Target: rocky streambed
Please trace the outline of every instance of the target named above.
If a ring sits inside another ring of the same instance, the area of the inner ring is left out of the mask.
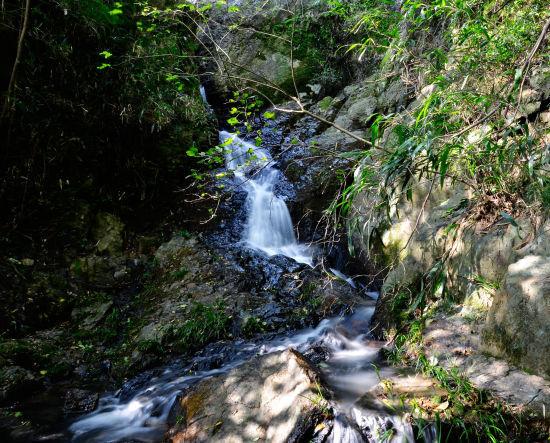
[[[339,271],[346,262],[344,250],[335,245],[331,253],[297,241],[286,201],[292,193],[269,150],[254,153],[254,145],[224,132],[224,137],[235,137],[226,153],[228,170],[234,178],[225,179],[238,187],[230,202],[224,203],[216,230],[198,236],[186,230],[174,232],[171,239],[155,247],[155,239],[141,238],[134,252],[122,251],[124,225],[110,213],[99,217],[92,231],[96,243],[89,255],[76,258],[70,265],[74,295],[70,321],[36,336],[2,342],[8,365],[2,381],[4,399],[7,403],[2,428],[12,441],[159,441],[164,438],[179,441],[244,441],[250,438],[282,441],[345,435],[357,440],[388,432],[411,433],[392,412],[380,410],[351,414],[337,403],[337,392],[350,393],[339,375],[350,381],[355,378],[352,391],[357,398],[379,381],[371,364],[378,359],[379,346],[369,334],[375,294],[360,278],[354,282]],[[37,350],[50,349],[56,353],[35,363],[17,359],[34,346]],[[64,364],[62,372],[52,369],[61,360]],[[267,169],[255,161],[257,157],[269,163]],[[28,396],[40,389],[45,394],[34,397]],[[364,431],[358,431],[358,419]]]

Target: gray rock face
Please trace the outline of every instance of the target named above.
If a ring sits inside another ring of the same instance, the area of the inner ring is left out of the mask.
[[[170,260],[172,260],[178,254],[190,254],[194,251],[194,247],[197,243],[197,240],[193,238],[191,239],[187,239],[181,236],[174,236],[171,240],[167,242],[162,244],[156,251],[154,256],[158,263],[160,267],[166,266]]]
[[[531,88],[540,92],[542,99],[547,99],[550,95],[550,67],[541,67],[534,69],[530,77],[529,82]]]
[[[318,405],[326,401],[318,395],[317,384],[319,375],[307,359],[293,349],[254,358],[224,375],[215,376],[194,387],[180,402],[177,423],[166,435],[165,440],[175,443],[186,442],[226,442],[237,443],[254,441],[285,442],[300,441],[322,418],[323,412]]]
[[[105,319],[112,310],[114,306],[113,301],[108,301],[91,307],[74,309],[71,314],[71,319],[74,323],[78,323],[80,329],[82,330],[91,331],[98,327]]]
[[[386,264],[399,257],[400,262],[387,276],[377,306],[375,318],[387,327],[394,326],[399,314],[394,288],[404,288],[421,275],[428,273],[445,253],[450,253],[445,263],[446,291],[461,301],[464,318],[468,317],[477,340],[471,358],[481,360],[486,368],[509,364],[495,359],[489,362],[483,353],[506,359],[520,368],[511,368],[517,378],[523,368],[543,377],[550,377],[550,345],[548,339],[550,332],[550,223],[546,222],[536,230],[529,218],[517,218],[518,228],[502,221],[488,228],[478,229],[474,226],[459,230],[455,235],[444,235],[445,231],[460,215],[460,211],[453,211],[468,194],[455,189],[454,195],[449,193],[450,187],[435,191],[428,201],[418,227],[407,247],[403,250],[418,216],[418,210],[428,190],[420,182],[413,190],[412,202],[398,202],[394,223],[381,231],[382,244],[371,250]],[[463,355],[462,349],[447,348],[443,343],[452,343],[446,337],[463,340],[454,336],[451,331],[459,329],[450,315],[446,315],[453,326],[439,326],[437,334],[431,334],[429,327],[424,334],[442,354],[456,360],[456,355]],[[484,379],[482,372],[471,370],[472,377],[483,381],[483,385],[494,392],[504,392],[504,388],[489,372]],[[355,237],[358,248],[366,248],[370,226],[365,222],[361,222]],[[510,398],[515,405],[527,404],[533,397],[534,387],[524,395],[518,390]],[[359,211],[368,211],[370,202],[358,200]]]
[[[213,72],[213,81],[219,93],[226,94],[239,89],[246,85],[262,91],[277,101],[287,96],[280,91],[285,91],[295,96],[293,77],[299,87],[304,87],[309,80],[314,68],[314,62],[307,57],[291,59],[288,37],[279,39],[269,34],[271,26],[279,25],[293,16],[296,6],[294,2],[286,0],[269,0],[265,2],[257,1],[247,2],[231,1],[224,7],[217,6],[211,10],[211,18],[205,29],[199,36],[199,40],[209,49],[208,53],[214,55],[215,61],[211,60],[207,71]],[[306,1],[300,5],[307,9],[310,2]]]
[[[470,309],[462,308],[461,311],[451,316],[439,314],[428,324],[424,332],[425,353],[428,358],[436,358],[440,365],[449,369],[455,368],[467,376],[469,380],[479,388],[490,392],[497,398],[516,410],[526,413],[524,417],[533,417],[544,420],[548,420],[548,409],[550,405],[550,384],[541,375],[529,374],[500,358],[496,358],[483,352],[484,346],[482,339],[483,317],[480,322],[472,321],[472,313]]]
[[[359,84],[346,87],[343,92],[345,101],[336,114],[331,120],[337,125],[361,137],[366,137],[365,129],[368,121],[375,113],[386,113],[395,112],[397,108],[406,105],[409,99],[407,88],[400,79],[387,84],[376,77],[369,77]],[[345,152],[362,147],[361,142],[332,127],[313,139],[321,147],[332,150]]]
[[[122,251],[123,241],[123,234],[125,226],[119,218],[112,214],[106,213],[100,213],[97,217],[95,226],[92,231],[93,236],[96,242],[96,247],[99,253],[104,253],[113,256],[120,255]]]
[[[509,266],[502,290],[497,292],[490,310],[483,336],[488,350],[497,355],[511,357],[514,362],[535,371],[541,375],[550,377],[550,317],[550,256],[527,255]]]

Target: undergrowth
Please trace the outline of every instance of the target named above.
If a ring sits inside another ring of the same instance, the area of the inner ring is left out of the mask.
[[[397,366],[407,366],[437,381],[440,387],[448,394],[434,404],[420,401],[413,396],[400,396],[399,401],[404,412],[407,403],[411,421],[417,428],[419,440],[423,439],[422,432],[435,423],[438,442],[469,441],[485,442],[516,441],[534,441],[546,437],[547,430],[542,423],[531,420],[526,416],[494,398],[491,394],[476,387],[455,367],[448,368],[441,366],[436,358],[428,358],[423,350],[422,330],[424,326],[425,316],[409,323],[408,331],[396,334],[393,339],[392,347],[384,350],[389,362]],[[391,397],[395,397],[391,390],[391,383],[386,383],[386,394]]]
[[[367,195],[374,199],[368,223],[379,226],[381,218],[393,219],[398,201],[412,198],[414,186],[423,179],[429,182],[428,195],[438,186],[463,189],[468,196],[467,207],[461,217],[488,227],[500,219],[511,221],[520,216],[532,216],[547,211],[549,204],[547,125],[543,124],[539,116],[546,106],[544,84],[550,74],[547,68],[550,58],[546,49],[549,17],[547,2],[538,0],[480,2],[472,0],[436,0],[428,1],[406,0],[397,14],[395,9],[383,5],[364,12],[353,31],[359,41],[346,49],[361,58],[365,52],[374,55],[384,50],[378,77],[413,88],[418,99],[403,110],[370,116],[367,131],[373,147],[355,152],[356,166],[353,182],[338,195],[329,209],[350,218],[354,200],[360,195]]]

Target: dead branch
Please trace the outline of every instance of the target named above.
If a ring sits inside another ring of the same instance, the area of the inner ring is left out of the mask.
[[[11,102],[11,95],[15,89],[16,81],[17,70],[21,60],[21,56],[23,45],[24,38],[27,30],[29,16],[30,6],[30,0],[26,0],[26,2],[22,27],[19,36],[17,48],[16,55],[10,78],[9,84],[6,92],[6,96],[0,117],[0,123],[2,122],[7,112]]]

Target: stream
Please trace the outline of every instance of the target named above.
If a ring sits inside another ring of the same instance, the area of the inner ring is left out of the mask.
[[[381,377],[395,376],[395,370],[385,365],[379,354],[381,344],[370,339],[368,334],[370,321],[375,306],[371,305],[358,308],[351,316],[323,319],[317,327],[301,330],[284,337],[277,337],[258,343],[238,341],[221,346],[211,345],[195,361],[177,361],[169,366],[149,372],[127,383],[117,392],[102,398],[97,410],[80,418],[69,426],[73,442],[111,442],[122,441],[159,442],[167,430],[171,411],[180,394],[199,381],[207,377],[228,371],[256,355],[271,353],[289,348],[293,348],[305,353],[314,348],[330,354],[328,358],[320,365],[330,388],[334,391],[337,407],[333,429],[328,441],[335,442],[361,442],[365,441],[356,428],[369,429],[372,437],[368,441],[377,441],[387,430],[393,430],[394,438],[401,436],[410,441],[414,441],[413,431],[410,425],[380,409],[366,409],[356,404],[356,400],[379,382],[378,376],[372,365],[376,365]],[[224,366],[216,369],[193,371],[198,359],[204,366],[221,358],[225,360]]]
[[[127,441],[160,442],[173,419],[171,415],[179,396],[199,381],[214,375],[226,372],[258,354],[266,354],[290,348],[306,354],[320,350],[324,357],[319,365],[329,388],[334,392],[335,417],[332,431],[325,441],[350,443],[368,441],[382,441],[390,432],[404,441],[414,441],[414,433],[410,424],[380,407],[358,406],[358,399],[380,382],[379,377],[395,375],[395,370],[386,365],[380,356],[381,344],[373,340],[369,334],[371,317],[374,312],[376,293],[368,292],[365,296],[365,305],[357,308],[351,315],[324,319],[314,328],[310,328],[253,342],[238,341],[208,345],[198,356],[189,360],[177,360],[168,366],[144,373],[127,383],[117,392],[101,397],[97,410],[73,421],[68,428],[72,442],[106,442]],[[283,198],[276,195],[276,187],[282,176],[268,150],[254,145],[226,131],[220,131],[220,143],[224,147],[227,172],[232,172],[234,186],[241,186],[247,193],[245,205],[247,217],[241,238],[241,245],[271,256],[283,255],[313,267],[316,250],[308,245],[297,241],[289,211]],[[331,269],[332,273],[356,289],[354,281],[337,269]],[[431,437],[425,434],[425,440],[430,441]]]

